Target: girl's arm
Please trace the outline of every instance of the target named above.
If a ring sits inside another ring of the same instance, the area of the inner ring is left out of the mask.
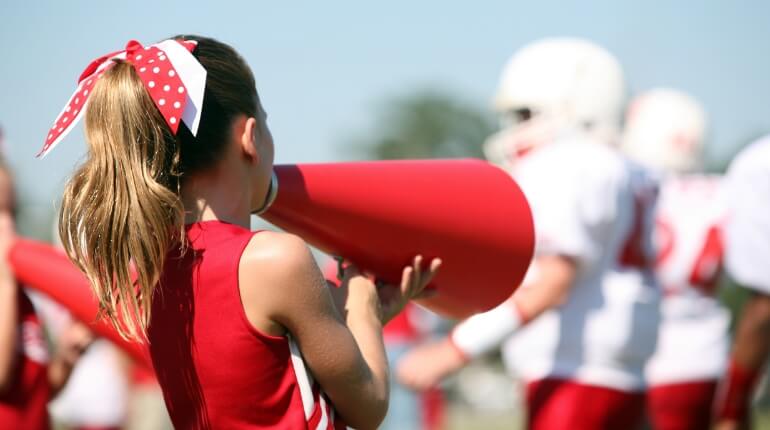
[[[389,371],[382,338],[383,319],[391,316],[411,298],[419,293],[439,267],[437,261],[427,273],[417,273],[413,267],[405,269],[399,297],[382,305],[376,287],[371,281],[352,270],[346,276],[348,295],[345,304],[346,316],[344,320],[337,310],[321,273],[304,241],[293,235],[264,232],[254,236],[244,253],[240,265],[241,295],[248,318],[257,329],[272,334],[283,334],[287,331],[297,342],[307,365],[347,425],[361,429],[377,428],[387,412],[389,393]]]
[[[13,378],[14,363],[18,349],[19,330],[18,319],[18,298],[19,290],[13,273],[8,260],[8,253],[12,244],[14,235],[13,222],[11,216],[5,212],[0,212],[0,393],[5,392],[8,388]]]
[[[13,378],[13,369],[18,349],[17,341],[19,328],[18,323],[18,288],[14,281],[6,279],[4,275],[0,275],[3,279],[0,279],[0,393],[6,392]]]

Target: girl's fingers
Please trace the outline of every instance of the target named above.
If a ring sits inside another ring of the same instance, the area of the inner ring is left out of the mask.
[[[412,281],[413,281],[410,288],[410,293],[409,298],[417,292],[415,290],[419,288],[421,284],[422,271],[421,267],[422,263],[422,255],[416,255],[413,261],[413,269],[414,275]]]
[[[407,266],[403,269],[400,289],[402,297],[406,300],[410,300],[414,298],[423,298],[431,296],[435,294],[435,290],[424,290],[435,277],[442,263],[441,258],[436,258],[432,259],[429,268],[422,270],[423,258],[421,254],[414,257],[411,266]]]
[[[400,288],[401,294],[408,297],[409,292],[413,281],[412,280],[414,272],[413,268],[410,266],[406,266],[403,270],[402,274],[402,278]]]
[[[422,278],[424,283],[427,285],[433,280],[439,269],[443,261],[439,258],[434,258],[431,262],[430,266]]]

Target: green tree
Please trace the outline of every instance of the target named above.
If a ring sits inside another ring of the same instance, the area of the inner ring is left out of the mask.
[[[353,152],[361,157],[376,159],[409,159],[482,157],[481,144],[496,129],[490,114],[447,92],[427,89],[414,92],[386,100],[375,111],[374,119],[368,130],[355,136],[349,143]]]

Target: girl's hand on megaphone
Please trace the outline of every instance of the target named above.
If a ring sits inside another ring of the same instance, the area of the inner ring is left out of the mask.
[[[383,325],[401,312],[408,302],[413,299],[426,297],[429,292],[424,289],[436,275],[441,264],[441,260],[437,258],[432,259],[429,269],[422,270],[422,256],[418,255],[413,259],[413,264],[404,268],[400,285],[396,285],[372,281],[371,278],[361,273],[358,268],[351,264],[345,265],[341,288],[348,294],[345,303],[345,314],[356,313],[361,311],[372,312],[377,315]]]
[[[428,292],[424,289],[433,279],[437,273],[442,261],[438,258],[434,258],[431,262],[429,268],[424,270],[422,268],[423,257],[419,255],[413,259],[413,265],[404,267],[400,285],[382,284],[378,284],[377,292],[381,303],[381,319],[384,325],[399,313],[400,313],[409,301],[415,298],[424,298]]]

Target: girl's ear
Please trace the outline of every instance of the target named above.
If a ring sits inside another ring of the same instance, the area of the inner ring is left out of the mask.
[[[238,138],[238,142],[244,155],[254,162],[258,161],[259,155],[257,149],[257,129],[256,127],[257,123],[255,117],[244,117],[240,122],[236,135]]]

